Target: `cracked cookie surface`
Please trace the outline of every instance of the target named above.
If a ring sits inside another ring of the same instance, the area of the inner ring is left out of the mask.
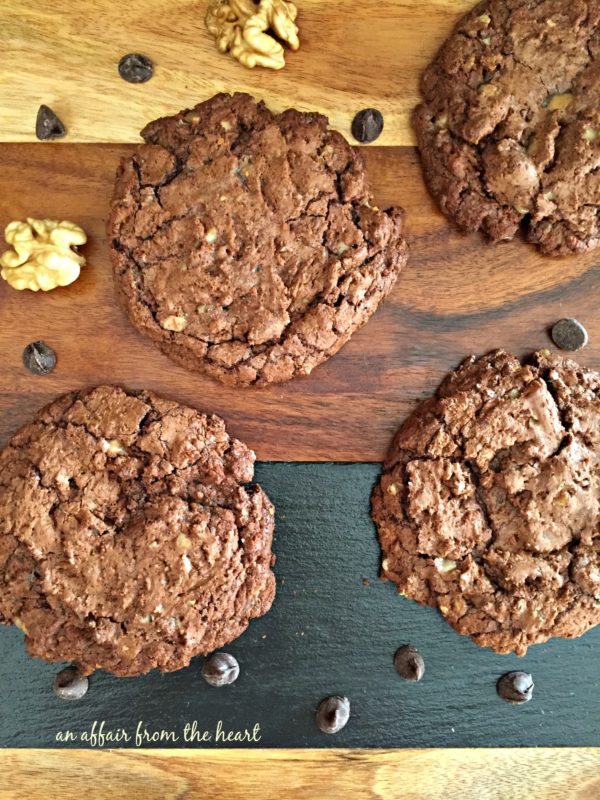
[[[480,358],[467,360],[441,384],[436,396],[422,403],[400,429],[390,449],[380,482],[373,493],[372,510],[383,554],[381,577],[395,582],[400,593],[423,604],[436,606],[457,632],[468,635],[479,645],[523,655],[529,645],[546,641],[553,636],[576,637],[600,622],[600,375],[571,362],[540,351],[528,365],[500,350]]]
[[[266,384],[304,375],[337,351],[368,318],[391,289],[406,258],[401,209],[380,210],[372,203],[361,156],[337,132],[328,130],[325,116],[291,110],[276,115],[246,94],[220,94],[188,111],[150,123],[141,133],[145,141],[119,168],[108,227],[117,289],[132,323],[180,364],[232,384]]]
[[[127,392],[112,385],[67,394],[40,411],[31,423],[18,430],[0,454],[0,622],[16,624],[24,631],[29,654],[48,661],[75,661],[88,673],[99,667],[120,676],[138,675],[154,668],[169,672],[186,666],[194,655],[210,653],[243,633],[250,619],[268,612],[275,592],[271,547],[275,509],[259,486],[245,486],[253,477],[255,456],[243,443],[229,437],[222,420],[145,392]]]
[[[512,239],[522,226],[530,242],[548,255],[563,255],[595,249],[600,242],[600,5],[594,0],[492,0],[480,3],[462,19],[420,80],[424,100],[413,117],[426,182],[444,212],[466,231],[481,230],[493,240]]]

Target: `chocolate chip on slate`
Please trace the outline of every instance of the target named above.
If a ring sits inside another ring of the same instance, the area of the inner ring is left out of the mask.
[[[497,682],[497,692],[500,697],[507,702],[513,704],[521,704],[531,700],[534,686],[532,676],[528,673],[520,671],[514,671],[503,674]]]
[[[416,681],[420,681],[423,677],[425,670],[425,664],[423,658],[419,652],[413,645],[408,644],[399,648],[394,655],[394,666],[399,675],[407,680]]]
[[[42,341],[37,341],[27,345],[24,349],[22,355],[22,360],[25,367],[34,374],[39,375],[45,375],[53,371],[56,365],[56,355],[54,351]]]
[[[66,133],[66,127],[53,110],[46,105],[42,104],[39,108],[37,115],[35,131],[36,137],[40,140],[50,140],[63,137]]]
[[[557,347],[567,351],[575,351],[584,347],[588,342],[588,335],[586,329],[575,318],[563,318],[554,324],[551,330],[551,337]]]
[[[153,63],[150,58],[142,54],[136,53],[129,53],[122,57],[118,64],[118,71],[121,77],[126,81],[134,84],[147,82],[153,75]]]
[[[345,728],[350,716],[350,702],[346,697],[336,696],[331,696],[321,701],[316,712],[316,724],[323,733],[334,734]]]
[[[79,700],[87,693],[89,685],[88,678],[82,674],[78,667],[74,666],[70,666],[58,672],[53,681],[53,689],[56,695],[65,700]]]
[[[206,659],[202,667],[202,675],[205,681],[214,687],[222,687],[234,683],[238,677],[240,670],[238,661],[231,655],[227,653],[219,652],[213,654]]]
[[[373,108],[367,108],[357,113],[353,120],[351,128],[353,137],[361,143],[369,143],[374,141],[379,137],[383,130],[384,122],[381,112]]]

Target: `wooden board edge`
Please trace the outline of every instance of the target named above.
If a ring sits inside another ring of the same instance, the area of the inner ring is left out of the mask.
[[[511,800],[534,797],[538,800],[591,800],[600,796],[600,748],[491,748],[479,749],[371,750],[366,749],[166,750],[86,750],[0,749],[0,797],[4,800],[46,800],[54,796],[65,800],[105,798],[135,800],[181,800],[198,797],[226,797],[230,800],[253,800],[286,797],[290,800],[321,800],[325,797],[390,800],[410,796],[411,800],[484,800],[488,798]]]

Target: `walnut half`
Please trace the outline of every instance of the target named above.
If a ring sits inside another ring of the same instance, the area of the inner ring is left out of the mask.
[[[285,65],[284,49],[281,42],[286,43],[293,51],[299,48],[298,29],[295,23],[297,8],[293,3],[286,0],[261,0],[257,3],[252,0],[211,0],[206,17],[207,28],[216,41],[219,51],[223,53],[229,52],[243,65],[250,68],[261,66],[273,69],[282,69]]]
[[[85,258],[70,248],[86,243],[87,237],[82,228],[72,222],[47,219],[41,220],[27,218],[26,222],[16,221],[10,222],[5,230],[5,240],[14,248],[0,255],[0,276],[17,290],[48,291],[59,286],[65,286],[75,281],[79,276],[81,267],[85,262]]]

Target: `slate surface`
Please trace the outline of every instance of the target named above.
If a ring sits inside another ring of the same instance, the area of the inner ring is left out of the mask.
[[[136,746],[135,733],[140,720],[149,732],[174,731],[179,740],[143,741],[144,746],[228,746],[214,737],[220,719],[224,730],[242,731],[260,724],[260,743],[241,746],[327,746],[420,747],[511,746],[600,746],[600,626],[577,641],[558,640],[531,649],[525,658],[494,655],[455,633],[433,609],[425,609],[396,595],[392,585],[378,581],[379,550],[369,515],[369,496],[379,470],[378,464],[262,464],[257,465],[256,476],[278,507],[276,539],[278,594],[272,611],[226,649],[241,661],[241,677],[230,688],[214,689],[205,684],[200,675],[201,658],[181,672],[163,676],[156,672],[137,679],[119,679],[99,673],[92,677],[88,695],[78,703],[56,699],[50,688],[56,668],[26,657],[20,632],[12,628],[0,628],[0,746],[59,746],[56,732],[69,730],[78,737],[69,746],[90,746],[80,735],[104,722],[103,733],[125,729],[131,741],[119,741],[118,746]],[[323,696],[334,693],[346,694],[353,704],[350,724],[337,736],[323,735],[314,724],[314,708]],[[536,682],[533,701],[517,708],[503,703],[495,693],[495,681],[503,672],[516,667],[531,671]],[[421,684],[406,683],[395,674],[391,661],[396,647],[410,641],[419,647],[426,659],[426,674]],[[201,745],[183,741],[184,726],[196,720],[199,731],[209,730],[212,740]]]

